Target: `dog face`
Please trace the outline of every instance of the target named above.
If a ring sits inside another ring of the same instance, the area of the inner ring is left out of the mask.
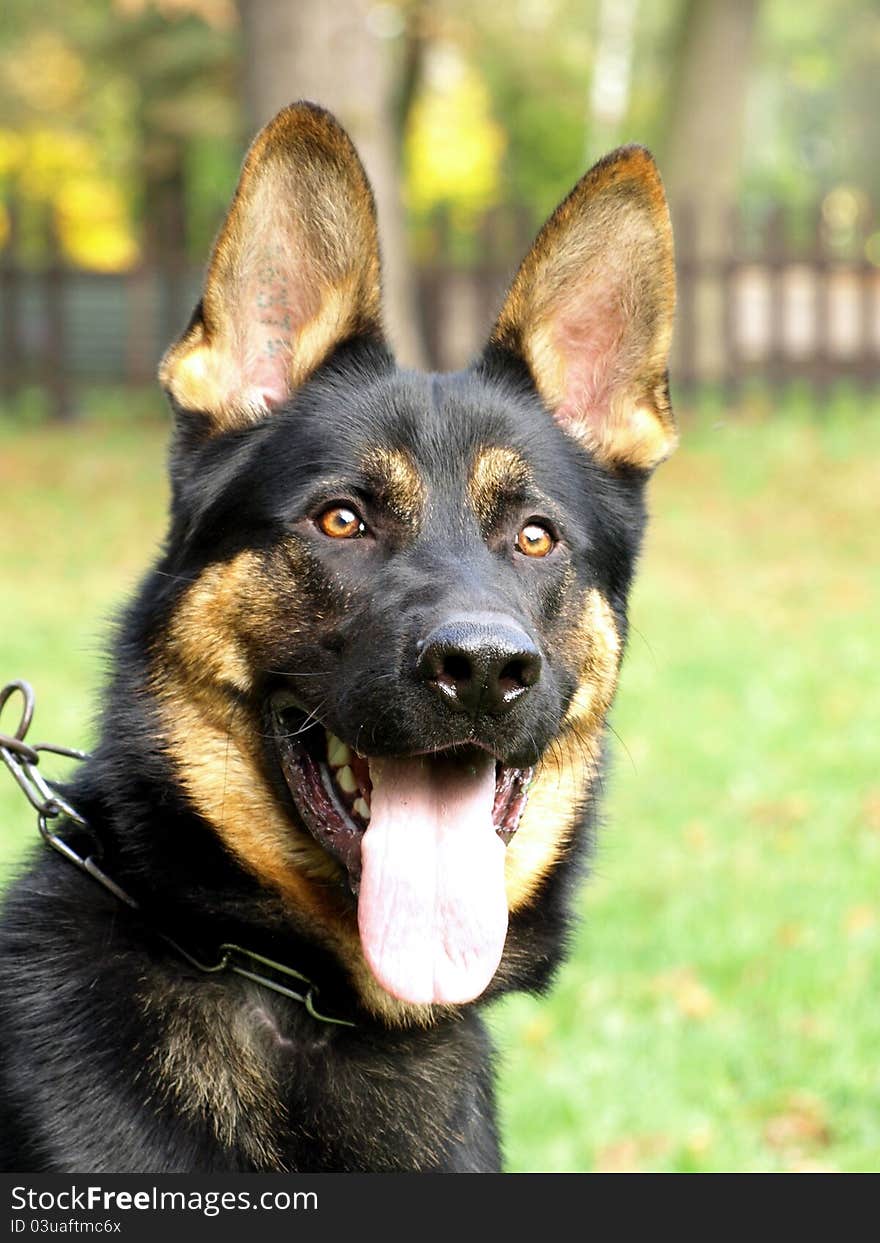
[[[675,444],[665,378],[673,299],[670,227],[656,169],[642,149],[624,149],[595,167],[549,220],[516,277],[488,345],[468,371],[429,377],[398,370],[381,335],[378,245],[372,198],[354,149],[331,117],[307,104],[281,112],[251,148],[192,323],[163,361],[161,375],[179,422],[172,468],[173,520],[163,571],[175,585],[153,630],[150,679],[167,745],[187,798],[245,868],[283,898],[295,924],[338,954],[374,1011],[466,1002],[481,994],[499,970],[510,917],[539,901],[543,883],[566,852],[599,767],[605,717],[613,696],[625,634],[626,599],[643,524],[643,480]]]

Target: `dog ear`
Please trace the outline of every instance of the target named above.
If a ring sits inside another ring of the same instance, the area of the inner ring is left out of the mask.
[[[160,380],[177,407],[207,416],[216,431],[232,430],[258,420],[280,404],[344,341],[360,335],[381,336],[380,269],[375,207],[369,183],[350,139],[328,112],[302,101],[282,110],[258,135],[247,154],[232,205],[213,248],[203,294],[185,335],[168,350],[160,366]]]
[[[634,145],[616,150],[592,168],[547,221],[515,278],[489,343],[523,359],[543,400],[563,428],[576,437],[605,465],[650,470],[675,447],[676,434],[668,397],[667,366],[674,307],[674,271],[671,225],[660,176],[649,151]]]

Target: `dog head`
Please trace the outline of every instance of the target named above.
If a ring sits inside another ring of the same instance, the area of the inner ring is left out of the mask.
[[[300,103],[282,111],[255,140],[209,266],[204,293],[186,333],[167,353],[160,372],[178,421],[172,465],[173,516],[164,569],[180,585],[151,643],[151,682],[178,779],[190,802],[244,867],[283,898],[296,925],[335,950],[373,1010],[472,1000],[499,974],[508,923],[540,903],[546,880],[568,855],[601,761],[601,741],[625,639],[626,599],[642,529],[644,480],[676,443],[665,378],[674,298],[671,233],[659,176],[647,151],[624,147],[592,168],[547,222],[515,278],[489,341],[472,366],[459,374],[426,376],[398,370],[383,336],[376,223],[371,191],[350,140],[326,112]]]

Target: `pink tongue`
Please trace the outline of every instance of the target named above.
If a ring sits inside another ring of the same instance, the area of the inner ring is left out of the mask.
[[[486,989],[500,961],[506,935],[508,914],[504,882],[504,845],[495,832],[492,817],[495,794],[495,760],[488,755],[468,764],[437,756],[370,760],[371,818],[362,842],[362,871],[358,909],[360,935],[365,955],[376,978],[392,995],[412,1003],[462,1003],[474,999]]]

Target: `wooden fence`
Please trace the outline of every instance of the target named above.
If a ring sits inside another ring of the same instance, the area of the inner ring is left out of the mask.
[[[799,379],[821,392],[842,378],[870,387],[880,382],[880,237],[865,214],[844,233],[834,233],[818,210],[797,232],[781,209],[770,210],[758,226],[729,213],[707,244],[705,221],[685,209],[675,212],[679,296],[672,366],[673,385],[679,392],[709,383],[724,385],[731,394],[751,379],[779,388]],[[37,269],[24,263],[17,252],[14,229],[11,243],[0,254],[0,401],[30,383],[45,386],[55,418],[72,418],[77,412],[76,392],[81,386],[102,382],[137,385],[151,382],[164,346],[181,331],[199,295],[202,272],[167,251],[163,261],[122,274],[106,275],[65,266],[50,238],[49,261]],[[442,217],[421,242],[425,257],[416,268],[418,303],[430,365],[441,370],[463,365],[486,334],[514,267],[529,243],[523,212],[496,212],[486,217],[465,246]]]
[[[794,219],[777,206],[748,217],[731,209],[711,219],[684,206],[674,211],[678,292],[671,372],[676,390],[691,390],[708,383],[723,385],[731,395],[754,379],[776,388],[801,380],[823,393],[834,381],[847,380],[872,387],[880,383],[880,226],[875,232],[872,215],[863,208],[856,218],[835,227],[819,207]],[[507,250],[504,263],[498,264],[498,236],[510,238],[488,220],[477,251],[480,261],[466,269],[455,265],[442,245],[420,273],[420,299],[432,362],[439,367],[461,366],[490,324],[512,270],[510,255],[523,255],[529,240],[516,230],[516,248]]]
[[[698,215],[684,208],[675,213],[679,291],[672,371],[679,386],[689,388],[706,381],[719,381],[732,392],[752,378],[776,387],[802,380],[822,393],[834,382],[847,379],[869,388],[880,382],[880,232],[873,231],[871,214],[863,210],[857,218],[834,225],[819,208],[793,222],[780,207],[772,207],[757,221],[729,211],[713,238]]]

